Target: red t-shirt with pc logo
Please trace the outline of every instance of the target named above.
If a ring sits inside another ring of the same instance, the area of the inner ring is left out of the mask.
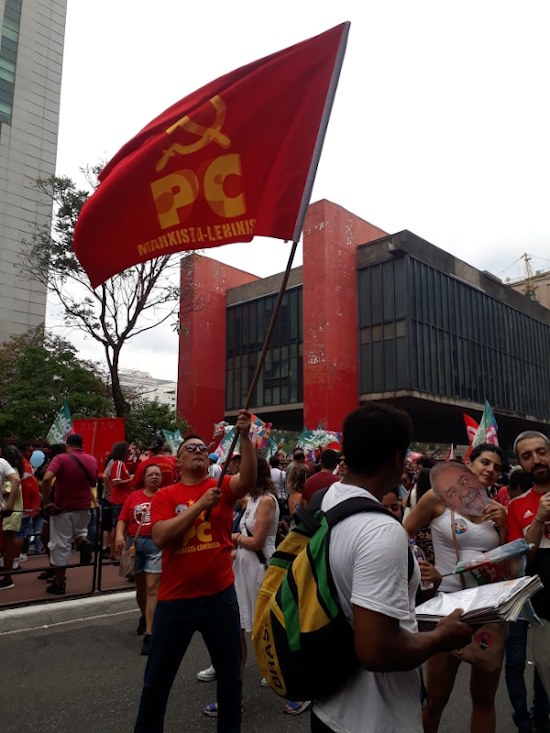
[[[162,571],[158,596],[161,601],[185,599],[213,595],[227,589],[234,581],[231,532],[233,517],[233,509],[236,499],[229,486],[231,477],[226,475],[221,486],[222,495],[219,501],[212,509],[207,520],[206,512],[202,512],[180,541],[176,544],[164,547],[162,557]],[[151,523],[153,527],[157,521],[170,519],[192,506],[209,489],[217,486],[217,479],[205,478],[201,483],[193,485],[179,483],[159,489],[153,498],[151,506]]]

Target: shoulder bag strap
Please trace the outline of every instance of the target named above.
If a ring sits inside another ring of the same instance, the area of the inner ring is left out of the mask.
[[[132,544],[135,545],[138,537],[140,533],[144,519],[142,518],[139,523],[137,531],[132,540]]]
[[[454,509],[451,509],[451,534],[456,557],[457,561],[457,565],[460,561],[460,551],[458,542],[456,538],[455,521],[455,513]],[[461,585],[463,590],[466,588],[465,580],[463,574],[464,573],[459,573]]]
[[[66,454],[75,462],[77,463],[87,478],[91,488],[93,488],[96,484],[96,478],[95,480],[87,469],[76,456],[72,453]]]
[[[332,529],[337,523],[350,516],[364,512],[373,512],[383,514],[390,517],[399,523],[399,520],[377,501],[366,497],[353,497],[342,502],[326,512],[325,516],[330,529]],[[408,575],[408,580],[410,581],[414,572],[415,564],[411,550],[407,547]],[[328,491],[328,487],[323,493],[323,495]],[[320,492],[316,492],[315,496]]]

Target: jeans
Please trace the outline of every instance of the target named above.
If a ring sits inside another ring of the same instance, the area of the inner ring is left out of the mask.
[[[524,621],[509,622],[505,662],[505,679],[511,704],[513,708],[513,719],[516,725],[527,723],[531,718],[527,703],[527,692],[524,677],[526,658],[527,633],[529,624]],[[536,668],[534,672],[534,690],[532,714],[534,720],[546,720],[550,709],[549,701]]]
[[[34,554],[42,554],[44,550],[40,535],[43,523],[43,518],[38,514],[32,518],[32,535],[34,535]]]
[[[241,653],[240,624],[235,588],[231,586],[225,590],[212,596],[158,602],[154,616],[152,645],[144,675],[144,684],[134,733],[162,733],[164,729],[164,719],[170,690],[184,655],[195,631],[201,633],[216,671],[218,712],[217,733],[240,733],[241,723],[242,682],[240,673]]]

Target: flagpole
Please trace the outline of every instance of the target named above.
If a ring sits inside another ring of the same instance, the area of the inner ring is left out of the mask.
[[[281,307],[283,298],[286,290],[299,240],[295,239],[293,242],[277,298],[265,336],[263,346],[259,356],[255,371],[246,396],[244,404],[242,409],[248,411],[261,374]],[[235,448],[240,432],[236,431],[227,454],[227,457],[222,467],[222,471],[218,479],[218,486],[220,488],[227,470],[229,460]]]
[[[342,66],[347,44],[347,40],[351,23],[347,21],[344,26],[327,95],[324,109],[320,124],[309,170],[305,185],[301,203],[296,221],[293,237],[294,242],[298,241],[301,235],[305,218],[310,201],[314,182],[331,113]]]

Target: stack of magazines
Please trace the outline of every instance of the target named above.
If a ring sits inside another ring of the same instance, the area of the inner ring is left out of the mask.
[[[464,610],[461,620],[468,623],[477,625],[497,621],[513,621],[517,620],[524,606],[530,598],[544,587],[538,575],[530,577],[523,577],[467,589],[452,593],[442,593],[416,607],[416,617],[419,624],[423,628],[434,626],[442,618],[459,608]]]

